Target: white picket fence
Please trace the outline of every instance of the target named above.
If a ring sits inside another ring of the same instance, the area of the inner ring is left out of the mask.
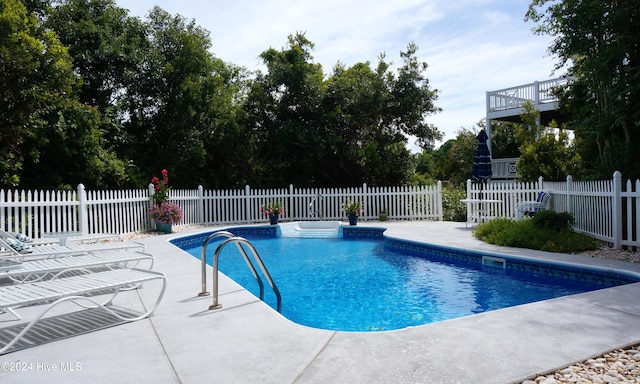
[[[380,211],[386,210],[389,219],[402,220],[442,220],[442,186],[440,182],[433,186],[369,187],[365,184],[356,188],[314,188],[252,189],[247,185],[244,189],[207,191],[200,187],[194,190],[171,189],[170,199],[184,210],[184,219],[179,225],[202,225],[268,222],[268,218],[260,213],[260,206],[277,201],[284,205],[285,211],[281,221],[308,220],[345,220],[346,216],[342,209],[344,202],[357,201],[364,203],[364,212],[359,219],[364,221],[377,219]],[[24,233],[33,238],[41,238],[43,233],[75,231],[85,234],[108,233],[126,234],[150,229],[152,224],[147,212],[152,203],[153,184],[148,189],[116,191],[87,191],[81,183],[75,191],[0,191],[0,224],[4,230]]]
[[[584,181],[574,181],[570,175],[565,182],[547,182],[541,178],[536,182],[529,183],[509,182],[489,182],[484,184],[467,181],[467,199],[499,200],[501,202],[483,203],[483,216],[489,219],[499,217],[518,218],[516,207],[518,202],[535,201],[539,192],[544,190],[551,194],[550,209],[560,212],[569,212],[574,216],[575,222],[574,229],[606,242],[619,250],[622,246],[640,248],[640,180],[622,182],[621,172],[615,172],[612,180]],[[479,205],[469,205],[470,210]],[[478,215],[472,210],[468,215]]]
[[[309,188],[253,189],[248,186],[243,189],[225,190],[171,190],[171,200],[184,210],[184,221],[179,225],[215,225],[268,222],[260,212],[261,205],[278,200],[286,207],[282,221],[309,220],[346,220],[342,205],[349,201],[360,201],[365,205],[361,221],[376,220],[381,210],[386,210],[391,220],[443,220],[442,187],[439,181],[435,186],[369,187],[365,184],[356,188]],[[483,217],[489,219],[500,217],[517,218],[516,206],[518,202],[535,200],[540,191],[545,190],[552,194],[550,209],[573,213],[576,222],[575,229],[611,244],[615,247],[640,247],[640,180],[623,182],[620,173],[616,171],[612,180],[588,181],[575,181],[569,176],[566,182],[548,182],[541,179],[533,183],[500,182],[478,183],[467,181],[467,198],[492,202],[482,203]],[[81,183],[75,191],[0,191],[0,226],[7,231],[17,231],[37,239],[47,232],[77,231],[85,234],[108,233],[127,234],[151,229],[152,223],[147,213],[152,203],[153,186],[139,190],[87,191]],[[468,216],[475,217],[478,205],[469,205]]]

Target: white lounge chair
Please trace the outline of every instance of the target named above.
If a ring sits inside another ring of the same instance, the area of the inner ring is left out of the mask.
[[[66,255],[81,254],[98,251],[130,250],[145,251],[145,245],[140,243],[127,241],[95,242],[88,243],[81,241],[68,241],[63,245],[55,243],[33,243],[28,238],[0,230],[0,241],[3,241],[0,245],[0,251],[16,251],[12,254],[19,255]]]
[[[121,251],[116,251],[89,253],[74,256],[40,257],[27,256],[20,261],[4,263],[5,267],[0,262],[0,279],[4,278],[8,278],[17,283],[31,282],[53,278],[64,275],[71,271],[84,270],[88,271],[98,268],[106,269],[123,268],[132,268],[137,267],[142,262],[148,262],[148,269],[152,269],[154,261],[154,256],[148,253],[137,251]]]
[[[526,216],[534,216],[537,212],[547,210],[549,202],[553,196],[545,191],[541,191],[538,195],[535,201],[521,202],[516,205],[516,209],[519,213],[519,217]]]
[[[64,245],[55,244],[39,245],[32,246],[32,253],[45,255],[46,254],[74,254],[91,252],[104,251],[124,250],[145,251],[145,245],[141,243],[129,241],[118,241],[114,242],[84,243],[79,242],[75,243],[68,242]]]
[[[5,353],[33,327],[49,310],[58,304],[69,301],[83,308],[95,308],[102,307],[112,315],[123,321],[135,321],[150,316],[158,306],[164,294],[166,287],[166,276],[162,273],[146,270],[122,268],[49,280],[13,285],[0,286],[0,313],[7,312],[21,320],[21,316],[15,310],[26,306],[47,304],[17,335],[4,346],[0,346],[0,354]],[[151,281],[160,281],[162,285],[157,299],[153,305],[144,312],[127,317],[109,308],[113,300],[121,291]],[[91,295],[103,294],[109,293],[107,301],[100,301]]]

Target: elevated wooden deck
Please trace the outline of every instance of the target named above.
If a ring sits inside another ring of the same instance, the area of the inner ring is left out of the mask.
[[[486,92],[486,130],[489,138],[488,145],[491,150],[491,120],[515,122],[521,122],[520,115],[525,112],[525,106],[528,101],[540,112],[540,124],[544,125],[548,124],[553,120],[563,122],[564,118],[558,111],[558,100],[553,91],[557,88],[570,83],[572,79],[568,77],[561,77],[544,81],[538,81],[528,84],[492,91]],[[515,179],[517,174],[516,163],[519,158],[511,158],[507,159],[492,159],[493,179]]]
[[[527,102],[531,103],[535,109],[539,110],[541,114],[541,124],[549,123],[556,115],[561,121],[561,117],[557,111],[558,107],[557,103],[558,101],[552,90],[570,83],[571,78],[563,77],[553,79],[518,86],[500,90],[487,92],[487,112],[486,116],[488,120],[515,121],[520,121],[520,116],[524,111],[524,107]]]

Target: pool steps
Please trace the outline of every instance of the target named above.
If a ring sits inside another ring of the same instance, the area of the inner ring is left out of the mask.
[[[282,223],[278,225],[278,233],[280,237],[314,238],[337,238],[342,237],[342,224],[338,221],[306,221],[300,222]]]

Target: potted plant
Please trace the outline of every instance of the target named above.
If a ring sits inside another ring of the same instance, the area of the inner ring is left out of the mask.
[[[364,212],[363,203],[355,201],[351,201],[343,204],[343,209],[347,216],[349,220],[349,225],[357,225],[358,216]]]
[[[285,214],[285,210],[283,206],[280,202],[271,202],[268,204],[262,204],[260,211],[263,214],[268,215],[271,225],[276,225],[278,222],[280,216]]]
[[[183,217],[183,213],[180,207],[176,204],[168,202],[162,202],[151,207],[149,211],[150,216],[155,222],[157,231],[159,232],[172,233],[172,225],[181,221]]]
[[[183,212],[180,207],[176,204],[169,202],[169,192],[170,188],[168,185],[168,171],[165,169],[162,170],[162,178],[161,180],[154,176],[151,180],[151,182],[154,186],[154,192],[152,196],[154,204],[149,210],[150,216],[155,222],[157,232],[172,233],[172,225],[181,221],[183,217]]]
[[[388,219],[388,215],[386,209],[383,208],[379,213],[379,221],[387,221]]]

